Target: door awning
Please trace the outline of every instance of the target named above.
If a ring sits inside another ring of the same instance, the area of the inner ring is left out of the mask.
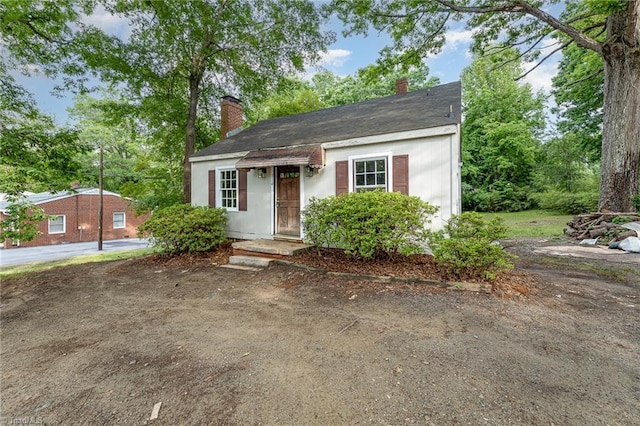
[[[320,144],[302,146],[277,148],[251,151],[235,164],[235,168],[241,170],[278,166],[300,165],[309,166],[313,168],[320,168],[324,167],[324,160],[323,150]]]

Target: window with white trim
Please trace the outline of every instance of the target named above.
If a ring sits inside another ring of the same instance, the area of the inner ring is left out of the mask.
[[[237,170],[233,169],[227,169],[225,170],[219,170],[219,203],[220,207],[226,208],[230,210],[237,210],[238,206],[238,181]]]
[[[114,212],[113,215],[113,229],[118,229],[127,227],[126,226],[126,216],[124,212]]]
[[[48,234],[58,234],[65,233],[66,229],[66,215],[57,215],[57,216],[49,218],[48,225]]]
[[[369,191],[379,189],[387,190],[388,177],[387,174],[387,160],[386,156],[381,158],[370,158],[353,161],[353,186],[354,192]]]

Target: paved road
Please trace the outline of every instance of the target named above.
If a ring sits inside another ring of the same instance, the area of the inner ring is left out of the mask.
[[[29,247],[5,249],[0,249],[0,266],[16,265],[75,257],[75,256],[100,253],[97,249],[97,242],[89,242],[85,243],[76,243],[64,244],[36,247]],[[148,246],[147,240],[135,238],[133,239],[110,240],[103,242],[103,252],[113,252],[144,248]]]

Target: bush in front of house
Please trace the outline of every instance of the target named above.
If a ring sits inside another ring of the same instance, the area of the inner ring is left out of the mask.
[[[432,250],[435,260],[446,269],[448,273],[462,277],[494,279],[498,273],[512,268],[514,256],[502,248],[496,241],[506,236],[507,230],[501,218],[495,218],[490,221],[484,220],[481,215],[475,212],[466,212],[459,215],[454,215],[445,226],[443,230],[429,233],[429,245]]]
[[[398,253],[409,254],[423,252],[427,236],[426,224],[430,223],[430,218],[438,209],[414,196],[409,196],[394,192],[367,191],[331,196],[321,199],[312,197],[303,212],[303,225],[305,232],[305,241],[319,247],[334,247],[343,249],[346,254],[367,259],[378,258]]]
[[[194,207],[187,204],[178,204],[158,210],[138,228],[138,236],[149,238],[153,246],[159,248],[162,253],[174,255],[184,253],[205,252],[213,249],[227,240],[226,234],[227,218],[225,209],[213,208],[200,206]]]

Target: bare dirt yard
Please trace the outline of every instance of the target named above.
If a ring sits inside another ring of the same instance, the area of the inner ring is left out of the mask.
[[[534,283],[526,296],[505,298],[490,294],[449,290],[404,282],[375,282],[311,272],[291,266],[276,265],[259,272],[230,270],[215,266],[209,257],[189,262],[159,262],[147,258],[65,267],[3,281],[1,296],[1,424],[146,424],[169,425],[258,424],[347,424],[636,425],[640,416],[640,273],[639,264],[534,254],[532,244],[514,244],[520,273],[530,274]],[[157,419],[149,421],[154,405],[162,402]]]

